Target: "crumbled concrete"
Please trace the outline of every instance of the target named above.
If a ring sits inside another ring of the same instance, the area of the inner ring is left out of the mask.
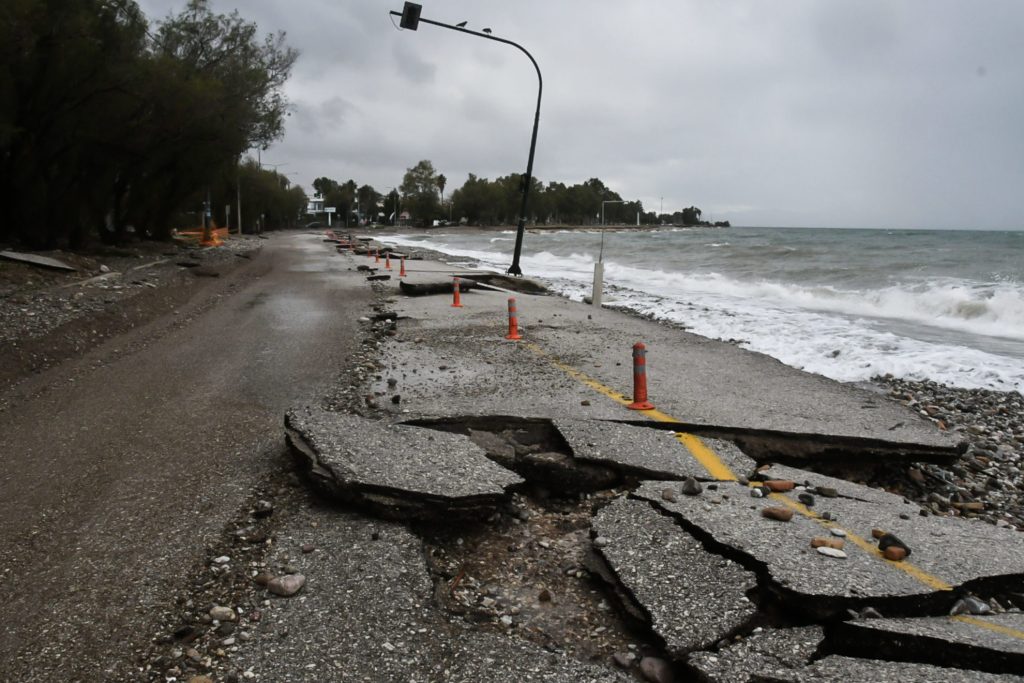
[[[666,480],[692,477],[703,480],[711,479],[709,473],[676,437],[675,432],[608,421],[591,420],[554,419],[554,424],[567,442],[575,459],[609,466],[629,476]],[[734,472],[744,474],[751,472],[756,462],[743,454],[734,444],[716,439],[704,439],[705,444]]]
[[[988,616],[919,618],[913,619],[864,619],[838,623],[829,635],[837,641],[836,650],[845,654],[882,657],[912,661],[924,661],[937,665],[967,667],[996,673],[1013,672],[1024,672],[1024,613],[1015,612]]]
[[[742,629],[755,614],[756,608],[745,595],[756,586],[756,577],[728,559],[710,553],[669,519],[644,502],[620,498],[596,515],[592,523],[593,534],[603,541],[595,546],[627,593],[637,604],[638,610],[648,616],[652,630],[665,641],[668,653],[675,657],[706,647]]]
[[[957,596],[925,582],[920,575],[900,569],[912,565],[951,586],[969,585],[1008,589],[1024,580],[1019,558],[1024,554],[1024,539],[1019,534],[982,523],[916,515],[916,506],[900,503],[865,502],[843,498],[824,499],[817,502],[809,516],[796,513],[788,523],[762,518],[761,509],[778,506],[782,495],[795,502],[802,491],[796,490],[766,498],[753,498],[748,487],[723,482],[713,495],[662,497],[662,482],[645,482],[634,495],[651,502],[680,519],[687,529],[723,553],[767,575],[773,588],[793,611],[819,617],[837,616],[847,608],[874,604],[886,617],[945,613]],[[882,529],[897,536],[914,551],[905,564],[887,562],[853,542],[854,535],[872,544],[872,529]],[[811,539],[834,527],[847,531],[846,559],[827,557],[810,546]],[[827,511],[838,518],[836,523],[825,522],[817,516]]]
[[[771,680],[794,680],[795,675],[808,664],[819,648],[824,638],[823,630],[819,625],[788,629],[767,629],[756,633],[716,652],[704,651],[692,653],[687,662],[708,683],[745,683],[759,677]]]
[[[257,680],[319,683],[330,680],[348,681],[473,682],[497,680],[561,683],[627,681],[626,676],[609,667],[579,662],[563,654],[553,653],[514,635],[495,630],[478,630],[458,620],[449,620],[432,600],[433,586],[426,569],[420,540],[402,525],[372,520],[358,514],[316,507],[300,510],[280,535],[271,565],[293,565],[309,578],[303,593],[292,599],[271,599],[254,607],[255,625],[248,634],[250,639],[232,655],[237,672],[251,672]],[[317,551],[305,555],[298,549],[302,543],[315,543]]]
[[[307,466],[318,485],[341,500],[370,507],[379,513],[392,517],[434,515],[443,517],[475,514],[494,507],[507,500],[507,488],[522,483],[521,478],[487,458],[483,450],[461,435],[370,420],[357,416],[308,407],[289,411],[285,419],[289,444]]]

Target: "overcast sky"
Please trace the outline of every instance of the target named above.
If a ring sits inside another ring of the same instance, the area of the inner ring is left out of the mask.
[[[1019,0],[635,0],[506,0],[425,0],[424,18],[482,29],[520,43],[535,56],[545,79],[534,175],[542,181],[578,182],[597,176],[626,199],[640,199],[647,210],[673,211],[695,203],[711,218],[741,225],[1024,229],[1024,3]],[[215,11],[238,9],[265,32],[283,30],[301,54],[286,90],[293,107],[285,137],[262,156],[309,190],[313,178],[323,175],[389,190],[419,159],[430,159],[455,190],[470,172],[489,178],[525,170],[538,83],[528,59],[512,47],[424,24],[417,32],[397,30],[386,11],[401,8],[402,0],[212,0]],[[151,19],[183,6],[185,0],[138,0]]]

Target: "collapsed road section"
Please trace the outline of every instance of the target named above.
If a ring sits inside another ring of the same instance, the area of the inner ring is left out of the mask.
[[[465,418],[414,427],[306,408],[288,413],[288,437],[322,490],[376,514],[442,522],[444,533],[422,530],[435,580],[434,599],[440,608],[479,628],[505,627],[505,634],[564,650],[588,651],[566,638],[595,639],[602,633],[561,626],[541,603],[580,594],[546,578],[544,585],[510,581],[494,563],[512,562],[529,575],[554,549],[585,559],[569,568],[603,594],[627,625],[615,628],[632,636],[649,658],[669,662],[652,680],[680,680],[698,671],[708,680],[733,680],[713,672],[738,655],[732,649],[763,636],[806,638],[800,624],[820,624],[812,654],[789,666],[788,678],[762,671],[749,680],[825,680],[839,670],[854,680],[905,673],[912,680],[963,680],[964,675],[1019,671],[1024,642],[1018,595],[1024,590],[1024,539],[1018,533],[983,523],[922,515],[915,505],[883,491],[788,466],[749,466],[737,481],[698,480],[677,469],[667,479],[638,481],[629,451],[648,442],[610,437],[601,447],[601,464],[612,469],[616,486],[578,510],[589,519],[590,535],[574,534],[579,522],[568,522],[567,533],[525,538],[500,518],[530,519],[512,498],[590,496],[581,486],[553,487],[549,470],[517,466],[516,451],[552,462],[551,454],[561,457],[564,482],[580,467],[582,481],[594,482],[587,459],[614,430],[649,432],[687,458],[683,445],[659,430],[602,421],[518,421],[507,418]],[[640,673],[642,659],[624,650],[608,661]],[[469,493],[475,510],[491,523],[480,526],[454,491]],[[897,562],[882,555],[888,546],[904,552]],[[363,463],[356,468],[353,456],[368,444]],[[478,496],[491,485],[487,513]],[[408,459],[400,453],[430,453],[426,459]],[[942,659],[932,655],[935,644],[946,645]],[[476,548],[483,556],[462,553],[461,546]],[[962,669],[956,676],[935,664]],[[564,605],[580,622],[579,609]],[[724,442],[704,442],[719,449]]]

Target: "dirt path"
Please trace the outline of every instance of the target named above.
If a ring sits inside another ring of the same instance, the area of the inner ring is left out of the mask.
[[[0,413],[0,516],[5,520],[0,530],[0,681],[102,680],[123,668],[133,649],[151,637],[154,614],[167,609],[170,597],[259,480],[282,465],[282,413],[295,401],[321,394],[317,389],[337,381],[337,372],[358,345],[357,318],[370,301],[370,289],[339,258],[323,249],[318,235],[292,234],[272,237],[257,257],[205,289],[203,301],[195,300],[133,332],[113,338],[84,357],[41,374],[3,397],[7,409]]]

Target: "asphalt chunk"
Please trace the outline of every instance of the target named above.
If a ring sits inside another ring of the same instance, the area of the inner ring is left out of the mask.
[[[600,511],[592,522],[593,533],[606,541],[595,546],[627,593],[635,600],[641,612],[649,616],[650,626],[665,642],[668,653],[676,658],[710,645],[741,630],[756,613],[756,608],[745,595],[756,586],[756,576],[729,560],[712,554],[675,523],[642,501],[620,498]]]
[[[608,466],[624,474],[652,479],[684,479],[688,477],[704,480],[713,480],[707,471],[676,437],[675,432],[608,421],[590,420],[556,419],[554,425],[567,441],[576,459]],[[735,473],[748,473],[754,469],[755,463],[730,442],[714,439],[703,439],[704,443]]]
[[[829,635],[836,640],[836,648],[843,654],[860,655],[869,651],[885,658],[971,668],[994,673],[1024,672],[1024,613],[1014,612],[982,617],[943,617],[896,619],[867,619],[838,623]]]
[[[491,461],[483,450],[461,435],[371,420],[357,416],[308,407],[289,411],[285,419],[288,442],[293,452],[307,468],[318,488],[340,500],[365,507],[387,517],[435,517],[474,516],[494,508],[508,499],[508,488],[524,482],[519,476]]]
[[[715,498],[679,496],[673,502],[662,497],[663,482],[646,482],[633,494],[664,509],[710,547],[763,574],[780,600],[793,611],[817,618],[833,617],[852,607],[872,605],[887,616],[917,616],[946,613],[957,595],[950,589],[969,584],[973,589],[1012,590],[1024,577],[1019,559],[1024,551],[1024,538],[1013,532],[982,523],[946,518],[900,515],[908,506],[902,502],[886,504],[836,498],[811,511],[796,502],[797,491],[753,499],[745,486],[720,483]],[[895,534],[914,550],[913,558],[896,564],[881,559],[870,535],[873,528]],[[826,528],[838,528],[846,532],[848,557],[841,562],[819,554],[809,545],[811,539],[821,535]],[[762,518],[762,508],[783,505],[797,512],[789,523],[781,524]],[[827,511],[837,522],[823,522],[819,517]]]
[[[787,629],[767,629],[756,633],[716,652],[701,651],[691,654],[688,659],[689,666],[700,674],[703,680],[713,683],[745,683],[754,679],[754,675],[773,680],[794,680],[794,676],[808,664],[821,645],[824,638],[824,631],[819,625]]]

